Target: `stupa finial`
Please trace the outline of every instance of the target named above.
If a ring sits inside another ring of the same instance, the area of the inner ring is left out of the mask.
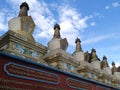
[[[81,42],[79,38],[77,36],[76,42],[75,40],[76,46],[76,50],[77,52],[82,51],[81,44]]]
[[[18,17],[27,16],[28,16],[28,13],[27,13],[29,9],[29,5],[25,2],[23,2],[20,6],[20,11]]]
[[[60,28],[60,25],[56,23],[54,27],[55,32],[54,30],[54,36],[52,37],[57,38],[61,38],[60,31],[59,32]]]

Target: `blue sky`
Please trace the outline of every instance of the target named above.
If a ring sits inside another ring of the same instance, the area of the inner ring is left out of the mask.
[[[87,52],[91,52],[91,49],[94,48],[96,49],[98,57],[102,60],[103,55],[106,55],[108,61],[111,66],[111,61],[115,61],[116,65],[116,66],[120,66],[120,41],[119,43],[120,37],[120,1],[118,0],[1,0],[0,3],[0,36],[4,34],[8,29],[8,21],[13,18],[18,16],[20,4],[25,1],[29,4],[30,9],[28,14],[33,18],[36,25],[33,35],[36,41],[46,46],[48,42],[52,39],[54,30],[53,29],[55,23],[56,23],[60,24],[61,28],[61,34],[62,38],[67,38],[69,45],[67,51],[67,52],[72,54],[74,52],[75,48],[75,40],[77,37],[81,39],[82,48],[84,52],[89,51]]]

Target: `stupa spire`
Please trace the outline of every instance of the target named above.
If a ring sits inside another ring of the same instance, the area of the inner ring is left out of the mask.
[[[103,60],[107,60],[107,58],[104,54],[103,59]]]
[[[79,38],[77,38],[75,42],[76,44],[76,52],[82,51],[81,44],[81,42]]]
[[[117,70],[117,69],[114,62],[112,62],[112,70],[111,68],[112,74],[113,74],[118,71]]]
[[[18,17],[28,16],[29,5],[25,2],[23,2],[20,6],[20,11]]]
[[[107,60],[107,58],[104,54],[103,59],[101,62],[101,69],[108,67],[109,67]]]
[[[54,34],[53,38],[61,38],[60,31],[60,25],[59,24],[55,24],[54,29]]]

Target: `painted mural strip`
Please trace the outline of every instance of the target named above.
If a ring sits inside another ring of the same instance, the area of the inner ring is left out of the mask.
[[[57,74],[53,73],[47,71],[34,68],[18,64],[11,62],[7,62],[9,63],[4,64],[4,71],[7,75],[19,78],[30,80],[42,82],[53,84],[59,84],[60,80],[59,76]]]
[[[90,90],[91,87],[91,90],[92,90],[91,84],[78,80],[71,78],[67,78],[66,81],[67,85],[71,88],[74,88],[78,90]]]

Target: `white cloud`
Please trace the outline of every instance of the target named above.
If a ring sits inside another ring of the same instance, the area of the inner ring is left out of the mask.
[[[8,9],[4,8],[3,7],[0,11],[0,33],[1,31],[0,35],[1,34],[7,31],[8,29],[8,22],[10,19],[12,15],[14,18],[14,13],[11,11],[10,13]]]
[[[115,8],[120,6],[120,3],[118,2],[114,2],[110,5],[106,5],[105,8],[107,10],[111,8]]]
[[[114,36],[113,34],[109,35],[99,36],[98,37],[90,38],[84,41],[82,41],[82,45],[83,44],[87,45],[92,43],[96,43],[103,40],[110,38]]]
[[[33,19],[36,25],[35,31],[34,32],[34,36],[36,40],[37,40],[42,37],[42,38],[46,38],[49,39],[53,33],[52,29],[55,22],[55,21],[52,15],[53,15],[47,6],[47,4],[41,1],[41,2],[37,0],[26,0],[27,4],[28,2],[30,9],[28,13],[28,15],[32,16]],[[12,8],[17,7],[18,7],[16,10],[17,12],[18,10],[17,14],[19,11],[19,7],[17,6],[21,6],[19,5],[23,2],[26,2],[23,0],[16,0],[18,1],[14,0],[8,0],[8,1],[12,6]]]
[[[57,5],[54,1],[54,3],[52,3],[49,5],[53,8],[51,9],[54,9],[58,8],[58,3]]]
[[[101,14],[97,12],[94,12],[92,16],[90,17],[93,18],[93,17],[96,18],[94,17],[104,18],[104,15]]]
[[[74,40],[75,42],[76,37],[80,36],[79,30],[80,31],[84,31],[83,30],[88,27],[87,21],[92,18],[94,17],[89,16],[85,16],[83,17],[76,9],[69,6],[65,5],[62,4],[58,6],[58,10],[57,8],[56,11],[59,16],[58,15],[58,20],[55,20],[56,19],[52,16],[54,16],[54,12],[53,14],[50,9],[46,3],[42,1],[34,0],[26,0],[26,1],[29,5],[30,9],[28,13],[28,15],[32,16],[33,19],[36,25],[36,26],[33,36],[34,34],[34,36],[37,41],[38,42],[40,38],[44,38],[48,40],[48,41],[45,42],[47,42],[51,39],[53,35],[54,30],[53,29],[55,22],[58,21],[58,25],[59,23],[61,27],[61,34],[62,38],[67,38],[70,45],[74,45]],[[13,18],[18,16],[19,11],[19,7],[22,2],[24,2],[24,0],[7,0],[7,2],[11,5],[12,9],[7,9],[13,14],[9,14],[9,19],[7,15],[6,17],[7,13],[8,12],[3,12],[6,19],[7,18],[8,18],[8,20],[13,17]],[[7,24],[4,26],[3,22],[1,20],[1,28],[4,28]],[[100,14],[96,13],[95,16],[100,16]],[[54,5],[55,7],[57,6],[55,5]]]
[[[91,22],[90,24],[91,26],[95,26],[97,24],[95,22]]]
[[[119,2],[116,2],[112,3],[112,6],[115,7],[119,7],[120,5],[120,3]]]
[[[61,31],[62,37],[67,37],[68,41],[70,45],[74,45],[74,44],[76,37],[80,36],[79,31],[81,31],[86,28],[88,27],[87,23],[86,23],[89,18],[90,20],[90,17],[88,16],[82,17],[80,13],[77,12],[77,10],[68,6],[63,6],[59,8],[60,14],[59,12],[59,17],[60,21]]]
[[[119,67],[120,66],[120,62],[115,62],[116,67]]]
[[[105,9],[107,10],[111,7],[108,5],[104,7],[106,8]]]
[[[5,23],[4,25],[5,19],[5,17],[3,16],[5,16],[3,12],[0,12],[0,30],[4,31],[6,28]]]

